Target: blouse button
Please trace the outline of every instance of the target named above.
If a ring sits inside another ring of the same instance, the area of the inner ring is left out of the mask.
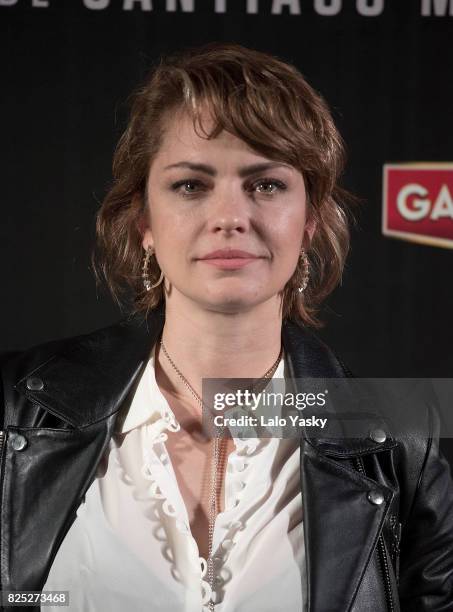
[[[241,530],[243,527],[243,521],[239,520],[237,520],[229,523],[229,528],[232,529],[236,529]]]
[[[234,547],[235,543],[232,539],[227,539],[222,542],[222,548],[223,548],[228,551],[232,549]]]

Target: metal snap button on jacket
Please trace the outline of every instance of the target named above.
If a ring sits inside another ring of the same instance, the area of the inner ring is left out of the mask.
[[[367,497],[370,502],[371,503],[375,505],[381,505],[384,501],[384,497],[382,493],[376,490],[372,490],[368,492]]]
[[[26,381],[26,386],[28,390],[38,391],[43,389],[44,388],[44,384],[41,378],[37,377],[28,377]]]
[[[373,441],[377,443],[381,443],[385,442],[386,438],[387,437],[385,432],[381,429],[375,429],[370,432],[369,436]]]
[[[14,434],[11,441],[11,445],[14,450],[19,451],[23,450],[26,448],[27,444],[27,440],[23,435],[19,434]]]

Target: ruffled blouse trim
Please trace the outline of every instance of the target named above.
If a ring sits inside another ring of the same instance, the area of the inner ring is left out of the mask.
[[[209,602],[215,599],[216,593],[206,579],[208,567],[207,560],[199,555],[197,544],[191,533],[187,512],[181,517],[175,504],[171,501],[158,480],[152,465],[168,469],[170,462],[167,450],[163,447],[159,453],[155,448],[160,443],[164,444],[168,439],[168,431],[177,432],[182,429],[168,403],[158,402],[157,407],[157,414],[161,416],[153,421],[149,420],[142,425],[142,436],[143,462],[141,470],[143,478],[149,482],[148,490],[150,497],[159,503],[164,514],[175,522],[175,526],[178,531],[189,539],[189,544],[192,550],[192,559],[197,558],[197,563],[192,566],[200,580],[202,612],[210,612]],[[227,498],[232,498],[233,502],[229,508],[225,508],[224,513],[230,511],[240,503],[241,494],[246,489],[245,473],[250,464],[249,457],[258,455],[270,441],[269,439],[247,438],[240,438],[234,437],[235,451],[230,457],[227,465],[230,476]],[[233,521],[229,524],[227,537],[221,542],[222,556],[222,563],[228,558],[229,551],[235,546],[235,536],[245,527],[241,521]],[[155,395],[154,381],[149,378],[151,397]],[[174,481],[177,488],[176,477]],[[218,553],[215,558],[219,559]]]

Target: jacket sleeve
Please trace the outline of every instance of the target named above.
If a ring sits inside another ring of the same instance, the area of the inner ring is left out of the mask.
[[[425,442],[426,450],[411,510],[402,531],[399,595],[402,612],[453,612],[453,482],[449,464],[439,450],[439,426],[440,420],[436,409],[431,405],[429,411],[429,425],[430,435]]]

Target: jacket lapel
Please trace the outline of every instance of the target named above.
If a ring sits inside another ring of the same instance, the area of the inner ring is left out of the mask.
[[[369,561],[393,497],[392,490],[379,484],[356,471],[348,459],[376,450],[376,446],[367,446],[367,441],[350,439],[330,441],[312,437],[306,431],[301,441],[301,487],[304,518],[304,534],[307,569],[308,603],[308,612],[346,612],[350,609]],[[290,377],[295,383],[295,392],[302,391],[299,385],[302,378],[344,378],[347,374],[330,349],[306,330],[293,323],[288,322],[283,325],[282,337],[286,352]],[[386,500],[380,505],[372,505],[367,496],[371,490],[381,492]],[[387,442],[379,447],[379,451],[394,447],[395,443],[389,438]],[[330,449],[332,456],[344,459],[340,461],[331,458],[326,448]]]
[[[301,483],[304,514],[304,530],[307,566],[309,612],[346,612],[350,610],[375,546],[392,499],[392,492],[387,488],[379,485],[356,472],[322,455],[305,442],[301,458]],[[380,505],[373,505],[368,500],[367,495],[370,490],[382,492],[386,501]]]

